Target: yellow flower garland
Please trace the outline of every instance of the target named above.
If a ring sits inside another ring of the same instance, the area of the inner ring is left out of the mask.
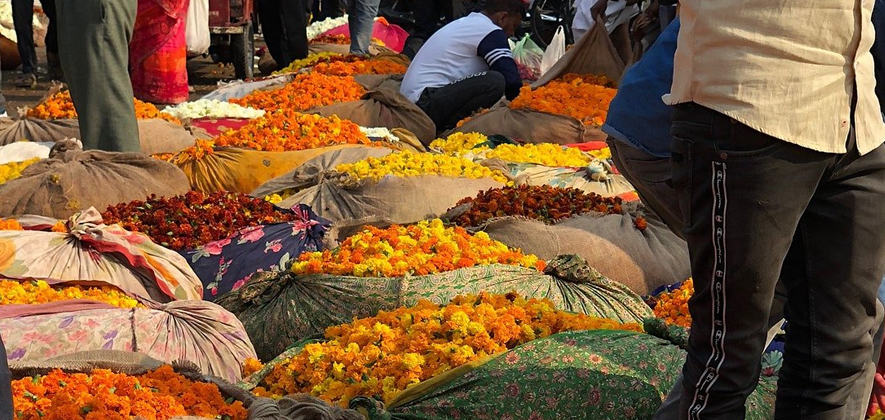
[[[293,393],[307,393],[346,407],[350,399],[358,395],[379,397],[388,403],[402,391],[451,369],[489,355],[499,354],[529,341],[565,331],[607,329],[615,329],[642,332],[639,324],[623,324],[610,320],[556,310],[552,302],[545,299],[524,299],[513,294],[497,295],[482,293],[478,295],[456,297],[447,307],[423,300],[413,307],[380,312],[377,316],[357,320],[352,323],[328,328],[325,334],[326,342],[306,345],[300,353],[276,366],[254,391],[259,396],[279,397]]]
[[[584,167],[589,165],[592,160],[592,156],[586,154],[578,149],[566,147],[555,144],[544,143],[542,144],[532,144],[516,145],[506,144],[500,145],[492,149],[485,153],[485,158],[498,158],[508,162],[521,163],[529,163],[552,167]]]

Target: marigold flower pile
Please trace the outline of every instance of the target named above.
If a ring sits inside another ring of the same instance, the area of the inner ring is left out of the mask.
[[[358,100],[366,93],[365,89],[351,77],[347,77],[328,75],[316,72],[298,74],[294,80],[280,89],[265,91],[257,90],[240,99],[230,99],[229,102],[247,107],[264,110],[270,113],[282,110],[289,114],[295,111],[304,111],[316,107]]]
[[[4,230],[11,231],[21,231],[25,230],[23,226],[17,221],[13,219],[4,219],[0,218],[0,231]],[[50,230],[53,232],[67,233],[68,231],[64,221],[57,221]]]
[[[691,317],[688,308],[688,302],[694,291],[692,279],[688,279],[677,289],[670,292],[665,292],[657,297],[654,312],[655,316],[664,320],[669,324],[676,325],[688,328],[691,326]]]
[[[156,243],[174,250],[185,250],[194,249],[211,242],[227,238],[241,229],[260,225],[295,220],[297,215],[281,209],[266,201],[243,194],[226,192],[218,192],[207,195],[199,192],[191,191],[184,195],[167,198],[151,197],[145,201],[140,200],[109,207],[102,215],[105,224],[119,223],[125,229],[146,234]]]
[[[404,74],[407,69],[404,65],[386,60],[368,60],[363,59],[353,62],[339,61],[335,61],[320,63],[313,67],[312,72],[336,76],[347,76],[372,74],[376,75],[383,74]]]
[[[605,121],[610,102],[618,91],[613,88],[599,85],[600,80],[598,76],[587,76],[567,75],[562,78],[552,81],[546,85],[533,90],[530,86],[524,86],[521,90],[519,96],[510,103],[511,109],[528,109],[556,114],[571,116],[581,121],[584,125],[593,126],[601,126]]]
[[[79,118],[72,100],[69,91],[60,91],[28,111],[26,115],[31,118],[46,119],[72,119]],[[158,118],[178,124],[180,124],[179,120],[168,114],[161,113],[153,104],[143,102],[137,99],[133,98],[135,106],[136,116],[139,119],[151,119]]]
[[[40,304],[67,300],[86,299],[106,303],[121,308],[128,309],[140,306],[137,300],[130,297],[116,288],[108,286],[96,287],[72,286],[65,286],[53,287],[43,280],[18,281],[12,280],[0,280],[0,305],[33,304]]]
[[[315,38],[314,38],[309,41],[310,44],[327,44],[346,45],[350,45],[351,41],[350,37],[343,35],[321,35]],[[370,43],[380,46],[385,46],[385,44],[379,39],[373,37]]]
[[[224,418],[232,420],[246,420],[249,414],[240,401],[227,403],[216,385],[192,381],[174,372],[171,367],[166,366],[139,376],[113,373],[109,370],[97,369],[90,374],[68,374],[56,369],[45,376],[26,377],[12,382],[13,402],[18,420],[126,420],[138,417],[159,420],[168,420],[177,416],[193,416],[211,418]]]
[[[385,176],[390,175],[404,177],[427,175],[437,175],[449,177],[463,177],[472,179],[491,178],[505,184],[510,182],[504,175],[464,158],[428,153],[419,153],[404,151],[394,153],[378,158],[367,158],[357,162],[348,164],[342,164],[336,167],[336,171],[348,174],[352,177],[360,180],[364,179],[379,180]]]
[[[490,149],[487,144],[489,140],[487,136],[479,133],[455,133],[444,139],[437,139],[430,143],[430,148],[450,155],[463,155],[467,153],[477,153],[486,158],[498,158],[509,162],[520,163],[528,163],[554,167],[583,167],[589,165],[593,159],[593,155],[584,152],[576,148],[572,148],[550,143],[514,145],[510,144],[502,144]]]
[[[606,329],[643,331],[638,324],[621,324],[615,321],[559,311],[546,299],[524,299],[513,294],[496,295],[482,294],[457,297],[448,305],[442,306],[423,300],[414,307],[381,312],[375,317],[360,319],[348,324],[327,328],[325,335],[327,342],[306,345],[299,354],[277,366],[255,391],[259,395],[280,396],[292,393],[307,393],[346,407],[350,399],[358,395],[380,398],[387,402],[406,389],[451,369],[489,355],[500,354],[521,344],[564,331]],[[513,355],[512,363],[519,363],[518,356]]]
[[[460,226],[477,226],[494,217],[520,216],[551,223],[573,216],[589,212],[597,212],[605,214],[623,214],[622,201],[619,197],[603,197],[594,193],[587,193],[574,188],[562,188],[545,185],[537,186],[521,186],[497,188],[481,192],[478,196],[463,199],[455,205],[471,204],[470,209],[451,221]]]
[[[317,115],[308,114],[280,112],[252,120],[246,125],[237,130],[227,132],[215,138],[213,143],[217,146],[237,147],[261,151],[294,151],[346,144],[376,145],[360,129],[358,125],[348,120],[344,120],[334,115],[328,118]]]
[[[20,177],[22,172],[29,166],[41,160],[40,158],[34,158],[23,161],[11,162],[0,165],[0,185]]]
[[[546,262],[533,255],[525,254],[491,238],[484,231],[472,236],[460,227],[445,227],[439,218],[407,226],[393,225],[386,229],[367,226],[360,232],[344,240],[337,249],[302,254],[292,267],[292,272],[301,275],[321,273],[362,277],[398,277],[408,275],[426,275],[482,265],[499,264],[515,265],[543,270]]]

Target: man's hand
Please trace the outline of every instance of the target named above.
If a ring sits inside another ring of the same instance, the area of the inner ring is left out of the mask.
[[[643,13],[635,20],[631,29],[631,33],[634,39],[639,39],[645,37],[647,27],[653,22],[653,18],[649,15],[647,13]]]
[[[598,17],[604,20],[606,17],[605,12],[607,8],[608,0],[599,0],[590,8],[591,18],[595,21]]]

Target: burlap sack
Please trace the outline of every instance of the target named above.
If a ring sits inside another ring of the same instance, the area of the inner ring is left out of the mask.
[[[539,221],[510,217],[494,219],[480,226],[470,227],[470,231],[485,231],[493,239],[544,259],[548,259],[563,254],[575,254],[587,260],[588,264],[610,279],[624,284],[637,294],[645,295],[660,286],[683,281],[691,276],[687,244],[670,231],[665,224],[652,217],[647,218],[648,227],[642,232],[634,226],[634,218],[642,214],[641,206],[632,203],[623,205],[629,210],[623,215],[606,215],[594,214],[571,217],[551,226]],[[466,207],[449,212],[444,218],[451,219]]]
[[[396,88],[394,90],[399,91],[399,87],[401,86],[403,75],[384,74],[378,75],[370,74],[372,75],[357,75],[353,76],[354,80],[362,86],[368,91],[382,87]]]
[[[263,197],[274,194],[279,194],[285,191],[293,192],[316,186],[317,177],[325,172],[332,171],[340,164],[353,163],[368,158],[379,158],[394,152],[394,149],[362,146],[354,146],[331,151],[317,156],[305,162],[297,168],[285,174],[269,180],[248,193],[255,197]]]
[[[582,38],[548,71],[532,84],[533,88],[542,86],[557,78],[569,73],[602,75],[616,81],[620,80],[625,69],[625,65],[618,54],[601,19],[597,17],[597,24]]]
[[[47,120],[28,118],[23,118],[16,121],[0,133],[0,145],[5,145],[25,139],[34,142],[57,142],[68,138],[75,139],[80,139],[79,122],[75,119],[67,119]],[[146,154],[167,153],[177,152],[193,145],[195,139],[183,126],[159,119],[137,120],[142,153]]]
[[[428,175],[409,177],[386,176],[378,181],[367,180],[356,182],[346,175],[335,172],[324,172],[312,174],[296,174],[293,178],[299,180],[299,185],[313,185],[282,201],[279,205],[285,207],[300,203],[309,205],[318,215],[335,223],[377,217],[382,217],[395,224],[407,224],[439,216],[465,196],[475,196],[481,191],[504,186],[499,182],[490,178],[473,179],[463,178],[452,178],[434,175]]]
[[[349,120],[361,126],[368,127],[404,128],[415,134],[423,144],[427,145],[436,138],[436,127],[432,120],[416,105],[400,94],[398,90],[382,86],[368,92],[361,100],[334,104],[313,109],[309,112],[326,117],[336,115],[343,119]]]
[[[536,144],[541,143],[553,143],[562,145],[606,140],[607,136],[599,129],[585,126],[578,120],[572,117],[525,109],[512,109],[504,104],[500,104],[486,112],[472,117],[461,126],[443,135],[445,137],[454,132],[466,133],[475,132],[489,136],[494,135],[503,135],[523,142]]]
[[[175,153],[194,145],[195,139],[193,135],[185,128],[181,125],[170,122],[160,119],[147,119],[137,121],[142,154],[149,155],[163,153]]]
[[[24,140],[28,140],[34,142],[57,142],[69,138],[80,138],[79,125],[78,120],[74,119],[66,119],[48,120],[29,118],[22,118],[14,121],[0,133],[0,145],[4,145]]]
[[[505,174],[509,174],[515,185],[525,185],[536,186],[547,185],[564,188],[575,188],[588,193],[593,193],[608,197],[614,197],[633,192],[635,189],[623,175],[613,173],[612,168],[605,162],[596,160],[586,167],[580,168],[552,167],[527,163],[514,163],[495,158],[479,161],[482,165]]]
[[[103,209],[115,204],[143,199],[153,194],[160,196],[171,196],[183,194],[189,190],[187,177],[177,167],[142,154],[95,151],[82,151],[69,141],[57,143],[49,157],[30,166],[24,170],[21,177],[0,186],[0,216],[5,217],[30,214],[66,219],[78,211],[92,207]]]
[[[123,309],[104,304],[72,309],[65,307],[66,302],[37,305],[10,305],[15,306],[28,306],[23,314],[21,310],[10,312],[9,305],[0,308],[0,331],[10,359],[32,364],[82,351],[111,350],[140,353],[167,364],[190,362],[201,373],[220,377],[232,383],[242,378],[241,366],[246,359],[256,357],[254,349],[240,322],[234,315],[215,304],[201,301],[177,301],[148,308]],[[51,306],[51,310],[44,310],[43,306]],[[27,330],[31,335],[21,333]],[[28,338],[37,335],[39,339]]]
[[[340,145],[321,148],[287,152],[271,152],[232,148],[224,148],[215,151],[211,154],[198,159],[183,155],[173,158],[173,162],[183,171],[193,190],[208,193],[223,191],[249,193],[268,181],[282,176],[312,159],[330,152],[360,146],[346,145]]]

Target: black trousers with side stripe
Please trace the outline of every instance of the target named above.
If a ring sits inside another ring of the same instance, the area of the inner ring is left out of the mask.
[[[850,396],[869,388],[874,334],[882,319],[882,309],[877,303],[877,292],[885,266],[885,211],[885,145],[860,157],[852,135],[845,155],[818,152],[767,136],[712,110],[695,104],[678,105],[673,121],[672,174],[683,214],[683,233],[689,245],[695,294],[688,304],[693,320],[686,364],[679,419],[744,419],[744,402],[757,383],[770,309],[779,276],[787,289],[786,317],[788,325],[784,364],[780,375],[775,418],[786,420],[837,420],[862,418],[861,407],[849,403]]]

